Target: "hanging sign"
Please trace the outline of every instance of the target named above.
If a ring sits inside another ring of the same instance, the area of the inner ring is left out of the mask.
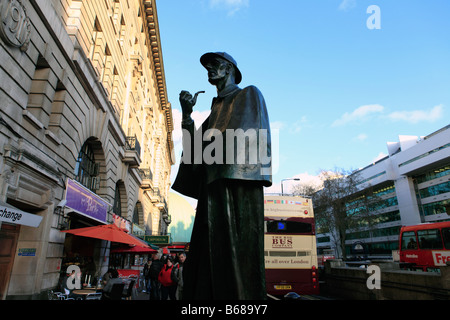
[[[94,219],[102,222],[106,222],[107,218],[107,213],[109,204],[97,195],[80,184],[73,180],[69,179],[67,181],[65,201],[66,199],[66,206],[76,211],[76,212]]]
[[[144,236],[144,241],[151,243],[155,245],[169,245],[170,243],[170,236],[168,235],[161,235],[159,236]]]
[[[38,227],[42,221],[42,217],[37,215],[25,212],[16,208],[9,204],[0,201],[0,222],[5,222],[13,224],[23,225],[33,227]]]

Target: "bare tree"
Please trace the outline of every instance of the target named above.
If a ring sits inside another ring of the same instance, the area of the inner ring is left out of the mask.
[[[370,188],[360,189],[359,186],[362,182],[360,175],[357,171],[353,172],[338,168],[333,169],[335,170],[329,171],[323,170],[320,175],[323,182],[323,188],[313,194],[313,202],[316,220],[316,224],[322,231],[329,232],[333,241],[339,248],[344,260],[346,259],[346,251],[345,244],[347,236],[347,231],[357,230],[362,224],[371,226],[371,205],[377,201]]]
[[[312,197],[316,192],[320,190],[320,187],[316,185],[307,183],[300,183],[295,185],[294,185],[291,190],[292,190],[292,194],[296,196],[301,196]]]

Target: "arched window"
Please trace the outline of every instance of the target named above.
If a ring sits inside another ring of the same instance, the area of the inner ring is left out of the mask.
[[[95,163],[94,154],[93,150],[88,140],[83,146],[80,151],[77,160],[75,168],[75,180],[79,182],[86,187],[94,192],[99,189],[99,180],[97,177],[99,173],[99,163]]]
[[[133,220],[132,222],[137,225],[139,225],[139,214],[138,205],[137,203],[134,209],[133,216]]]
[[[121,196],[120,194],[119,183],[116,183],[115,197],[114,198],[113,211],[116,215],[121,216],[122,216],[121,211]]]

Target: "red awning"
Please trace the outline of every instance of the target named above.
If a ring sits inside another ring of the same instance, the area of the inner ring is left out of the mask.
[[[149,246],[146,242],[135,237],[123,231],[114,224],[110,224],[106,225],[102,225],[91,227],[67,230],[62,230],[61,232],[69,233],[78,236],[88,237],[93,238],[105,240],[113,242],[124,243],[131,245],[139,246],[145,248],[149,248]]]
[[[153,253],[157,253],[158,251],[154,249],[150,248],[146,248],[139,246],[132,246],[134,247],[124,248],[119,248],[111,250],[111,253],[149,253],[147,254]]]
[[[171,249],[184,249],[185,247],[185,245],[169,245],[168,248]]]

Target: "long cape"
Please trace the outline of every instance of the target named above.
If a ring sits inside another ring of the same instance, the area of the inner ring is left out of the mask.
[[[183,154],[178,173],[172,188],[180,193],[197,199],[200,183],[208,184],[218,179],[235,179],[261,181],[262,185],[267,186],[272,185],[271,158],[271,141],[269,121],[265,101],[260,91],[254,86],[250,86],[243,89],[236,87],[223,97],[214,98],[210,115],[198,130],[194,129],[194,124],[183,126]]]

